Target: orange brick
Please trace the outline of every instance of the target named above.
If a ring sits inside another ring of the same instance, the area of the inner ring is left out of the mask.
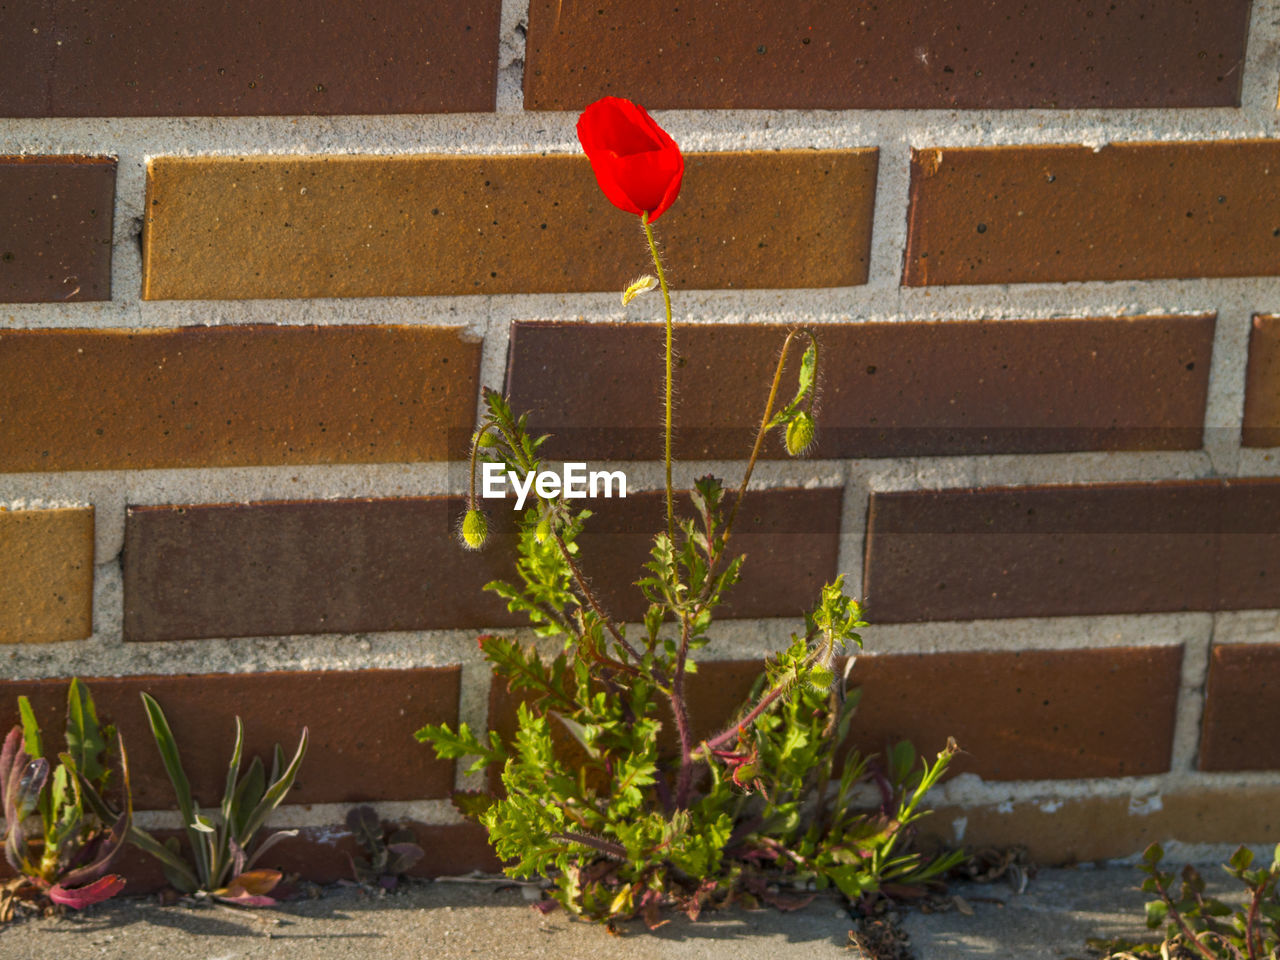
[[[1129,797],[1095,797],[1066,801],[1050,799],[967,807],[940,806],[922,825],[924,835],[953,845],[959,840],[970,850],[993,847],[1025,846],[1032,862],[1048,866],[1122,857],[1140,852],[1153,842],[1179,841],[1189,844],[1272,844],[1280,830],[1280,788],[1271,786],[1223,788],[1192,788],[1131,802]]]
[[[92,507],[30,510],[0,510],[0,643],[42,642],[81,639],[92,634],[92,602],[94,567],[94,511]]]
[[[151,299],[399,296],[620,290],[650,262],[636,218],[613,208],[598,189],[585,156],[261,156],[257,157],[165,157],[150,162],[144,236],[144,297]],[[690,154],[680,199],[655,227],[679,284],[691,288],[848,286],[866,281],[877,162],[875,149]]]

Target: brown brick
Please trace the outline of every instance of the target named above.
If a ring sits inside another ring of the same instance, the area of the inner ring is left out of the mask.
[[[1091,0],[1068,4],[1040,0],[1011,11],[989,0],[899,0],[889,5],[866,0],[842,4],[748,0],[716,5],[640,0],[626,4],[564,4],[556,0],[531,0],[525,81],[525,108],[547,110],[579,109],[607,93],[630,97],[653,109],[788,108],[832,109],[1237,106],[1249,13],[1248,0],[1170,4],[1154,0],[1117,4]]]
[[[1280,721],[1280,644],[1230,644],[1215,646],[1212,651],[1205,703],[1199,765],[1203,771],[1280,770],[1280,746],[1274,734]]]
[[[92,602],[94,567],[94,511],[92,507],[18,510],[0,509],[0,643],[44,642],[83,639],[92,634]]]
[[[636,218],[612,207],[599,190],[584,156],[481,156],[165,157],[150,162],[144,240],[144,296],[149,299],[397,296],[621,290],[637,273],[651,268]],[[847,286],[866,282],[877,159],[875,149],[689,154],[682,196],[656,227],[678,285],[691,288]]]
[[[1274,478],[1245,478],[1220,481],[1109,484],[873,493],[869,513],[864,589],[870,620],[881,622],[1197,610],[1268,609],[1280,605],[1280,483]]]
[[[1070,615],[1216,609],[1216,573],[1221,485],[1214,482],[1170,482],[873,493],[869,511],[864,588],[869,618],[874,622]]]
[[[0,156],[0,302],[53,302],[109,300],[116,160],[105,157],[65,156]],[[7,86],[0,79],[0,90]]]
[[[1280,275],[1280,140],[1242,141],[1110,144],[1099,149],[1067,145],[930,149],[913,151],[908,240],[903,283],[910,286]]]
[[[1165,647],[861,656],[857,660],[848,685],[862,689],[850,742],[865,754],[882,754],[889,745],[904,739],[912,741],[921,755],[932,758],[953,736],[964,751],[952,762],[951,773],[975,773],[987,780],[1066,779],[1075,777],[1134,776],[1158,773],[1169,769],[1182,654],[1181,647]],[[695,740],[712,736],[733,721],[763,669],[762,661],[701,661],[688,686],[691,721]],[[491,688],[489,726],[509,739],[514,735],[518,700],[499,678]],[[674,750],[673,720],[664,726],[661,739],[668,750]],[[559,738],[570,762],[575,746],[567,735]],[[1113,709],[1117,701],[1130,705],[1123,710]],[[930,709],[920,710],[922,698]]]
[[[317,0],[267,5],[196,0],[173,6],[133,0],[108,4],[20,0],[0,24],[0,45],[8,53],[0,66],[0,88],[6,91],[0,111],[6,116],[230,116],[282,114],[374,114],[493,110],[495,100],[500,0],[436,0],[426,5],[408,5],[389,0],[337,6]]]
[[[1268,315],[1254,315],[1250,336],[1241,442],[1245,447],[1265,447],[1280,446],[1280,316]]]
[[[1162,647],[859,656],[849,679],[850,686],[862,687],[862,698],[853,725],[853,740],[865,752],[881,752],[888,743],[910,739],[922,755],[932,757],[953,736],[964,751],[953,763],[953,773],[973,772],[988,780],[1056,779],[1147,775],[1169,770],[1180,677],[1181,647]]]
[[[382,800],[407,800],[447,796],[453,785],[453,763],[436,759],[432,751],[415,740],[413,733],[426,722],[458,722],[459,667],[397,670],[325,671],[93,678],[86,680],[102,721],[116,724],[129,752],[135,806],[139,809],[170,809],[174,804],[172,788],[163,769],[139,696],[144,690],[156,698],[170,723],[196,800],[205,808],[220,803],[233,744],[237,714],[244,722],[246,759],[259,754],[270,770],[271,751],[277,742],[292,757],[304,725],[310,729],[310,745],[288,803],[348,803]],[[4,729],[17,722],[16,696],[29,696],[48,742],[61,750],[66,707],[66,680],[0,681],[0,708],[8,714]]]
[[[814,327],[820,349],[817,441],[808,456],[826,458],[1068,451],[1090,449],[1196,449],[1201,442],[1214,324],[1213,316],[949,322],[838,323]],[[545,453],[565,459],[662,459],[662,326],[642,323],[515,322],[511,332],[507,390],[516,411],[530,411],[535,432],[555,435]],[[679,324],[676,330],[677,456],[696,459],[744,459],[752,446],[788,327],[735,324]],[[807,341],[794,342],[779,406],[792,396],[799,357]],[[782,432],[775,430],[763,451],[766,457],[785,457]]]
[[[168,330],[0,330],[0,375],[10,386],[0,397],[0,472],[329,463],[407,462],[448,459],[450,438],[464,444],[474,418],[480,347],[458,328],[414,326],[312,326],[232,325]]]
[[[1216,571],[1217,609],[1265,609],[1280,606],[1280,485],[1275,478],[1241,478],[1223,481],[1218,562]]]
[[[963,843],[968,849],[1026,847],[1031,861],[1043,865],[1057,865],[1124,857],[1143,851],[1150,843],[1178,841],[1187,844],[1271,844],[1280,829],[1280,791],[1274,785],[1225,789],[1200,788],[1131,801],[1128,796],[1062,800],[1050,799],[986,806],[940,807],[922,824],[923,834],[954,845],[961,827]]]
[[[481,552],[462,551],[454,535],[463,507],[462,498],[430,497],[129,508],[126,524],[124,563],[124,634],[128,641],[462,627],[497,627],[524,623],[482,585],[494,579],[516,579],[512,562],[512,512],[499,503],[490,509],[493,541]],[[740,513],[733,547],[749,555],[740,582],[719,615],[746,618],[800,615],[815,602],[822,584],[835,577],[842,494],[839,489],[785,490],[754,491]],[[581,563],[611,614],[638,621],[646,606],[634,582],[642,576],[652,536],[665,525],[662,494],[645,493],[614,501],[590,501],[594,514],[580,539]]]

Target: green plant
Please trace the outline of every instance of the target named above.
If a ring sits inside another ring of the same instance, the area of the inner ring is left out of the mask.
[[[89,689],[76,678],[69,683],[65,746],[54,767],[44,753],[41,733],[28,697],[18,697],[21,725],[10,730],[0,754],[0,795],[3,799],[6,828],[4,840],[6,860],[18,875],[7,887],[1,914],[6,921],[12,913],[11,896],[32,893],[58,905],[79,909],[113,896],[125,886],[119,875],[103,875],[120,849],[131,826],[128,767],[122,740],[119,744],[124,800],[124,811],[114,816],[101,805],[100,797],[111,777],[108,743],[115,733],[111,727],[101,728]],[[38,813],[38,826],[29,830],[28,817]]]
[[[461,810],[486,825],[496,850],[516,876],[555,873],[554,898],[575,913],[604,921],[638,915],[658,924],[660,904],[671,901],[695,917],[707,904],[763,900],[783,907],[802,904],[806,890],[835,886],[851,898],[874,896],[888,885],[911,886],[930,881],[959,861],[959,853],[931,861],[903,849],[926,793],[945,770],[955,745],[917,768],[910,744],[894,746],[882,771],[846,748],[857,695],[845,697],[838,657],[860,644],[861,610],[836,581],[826,587],[802,634],[770,661],[749,704],[715,736],[693,743],[683,680],[697,669],[693,654],[707,644],[713,609],[737,578],[742,558],[727,559],[734,509],[744,494],[751,466],[732,506],[715,478],[699,479],[691,495],[697,518],[679,520],[677,541],[658,533],[641,587],[649,601],[641,638],[633,643],[625,626],[608,617],[578,564],[576,539],[590,513],[561,498],[542,498],[520,517],[516,567],[520,582],[487,585],[530,619],[539,635],[564,637],[563,651],[548,664],[507,637],[483,636],[480,645],[497,675],[523,696],[514,743],[507,745],[492,731],[484,742],[465,726],[427,725],[417,734],[445,758],[475,757],[472,771],[500,765],[505,797],[471,793],[454,798]],[[485,394],[488,413],[473,446],[473,461],[490,458],[522,477],[538,472],[540,439],[531,437],[500,394]],[[768,431],[792,422],[811,394],[818,352],[811,340],[802,360],[798,396],[778,415],[766,408],[756,446]],[[855,786],[876,782],[883,789],[878,809],[854,812]],[[679,746],[666,757],[657,749],[659,730],[673,721]],[[557,735],[577,748],[568,760]],[[786,356],[785,346],[774,383],[775,396]],[[779,880],[799,893],[778,892]]]
[[[378,886],[389,891],[397,887],[401,879],[425,854],[412,832],[406,829],[385,831],[381,820],[371,806],[360,806],[349,811],[346,820],[347,826],[363,849],[365,856],[350,858],[354,880],[360,883]]]
[[[612,204],[639,217],[657,276],[634,281],[623,293],[623,304],[650,289],[661,288],[665,310],[664,446],[666,529],[656,536],[640,587],[649,605],[639,632],[608,614],[579,563],[578,537],[591,513],[537,482],[542,442],[497,392],[485,390],[485,410],[471,446],[469,502],[459,533],[472,550],[484,545],[489,527],[476,499],[476,466],[495,464],[521,492],[532,489],[537,501],[519,515],[515,565],[518,582],[486,585],[528,618],[539,636],[563,638],[562,652],[549,663],[509,638],[481,637],[481,649],[498,677],[523,696],[512,744],[491,731],[484,741],[466,726],[427,725],[416,734],[444,759],[475,757],[471,771],[501,767],[503,795],[456,794],[458,808],[485,825],[512,875],[555,874],[554,898],[576,914],[607,921],[640,915],[656,926],[662,903],[673,902],[694,917],[708,904],[763,900],[785,907],[803,903],[808,890],[835,886],[851,898],[873,897],[890,887],[928,883],[963,857],[957,853],[931,861],[905,848],[925,794],[947,768],[955,744],[918,768],[910,744],[892,747],[884,770],[850,749],[847,740],[856,696],[846,696],[838,660],[860,646],[861,607],[843,592],[842,578],[824,587],[820,601],[788,648],[770,660],[751,700],[717,734],[694,742],[686,686],[708,637],[715,609],[738,579],[743,558],[729,547],[736,516],[769,433],[780,430],[787,453],[800,456],[814,440],[818,345],[810,331],[792,330],[784,340],[749,460],[736,493],[728,495],[717,478],[701,478],[690,493],[694,517],[677,517],[672,479],[673,331],[670,291],[651,225],[676,199],[684,168],[679,148],[642,108],[619,98],[605,98],[583,112],[577,131],[602,189]],[[779,394],[793,346],[803,342],[793,399],[779,408]],[[879,807],[855,813],[854,789],[867,782],[881,786]],[[659,733],[674,727],[670,748],[659,749]]]
[[[1146,876],[1141,889],[1158,897],[1146,904],[1147,927],[1164,930],[1160,942],[1140,943],[1123,940],[1088,940],[1089,947],[1115,960],[1144,957],[1210,960],[1277,960],[1280,956],[1280,901],[1277,897],[1277,884],[1280,879],[1280,844],[1276,848],[1270,868],[1251,869],[1254,854],[1246,847],[1240,846],[1222,868],[1244,885],[1246,894],[1243,905],[1235,909],[1217,898],[1205,895],[1206,885],[1198,871],[1190,864],[1183,867],[1179,892],[1174,896],[1174,874],[1159,870],[1165,852],[1159,844],[1152,844],[1145,852],[1139,868]]]
[[[269,895],[281,879],[280,871],[255,867],[256,862],[277,842],[297,834],[297,830],[277,831],[255,845],[255,840],[270,813],[282,802],[293,783],[308,746],[308,729],[304,726],[295,755],[286,766],[280,745],[275,747],[270,777],[266,776],[261,760],[255,756],[244,773],[240,774],[243,746],[243,724],[236,717],[236,737],[219,810],[206,816],[194,801],[171,728],[159,704],[145,692],[142,699],[162,761],[174,789],[192,853],[192,862],[183,858],[177,838],[170,838],[163,844],[135,825],[130,836],[130,841],[159,860],[170,883],[181,892],[243,906],[271,906],[277,901]]]

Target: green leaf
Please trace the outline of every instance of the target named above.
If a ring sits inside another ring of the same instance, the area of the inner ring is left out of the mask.
[[[1241,845],[1236,850],[1231,856],[1228,861],[1231,869],[1237,873],[1241,873],[1247,869],[1253,862],[1253,853],[1248,847]]]
[[[243,723],[238,715],[235,719],[236,732],[232,756],[228,767],[221,806],[222,819],[224,824],[231,825],[235,818],[235,805],[244,738]]]
[[[102,784],[107,771],[101,760],[108,747],[101,731],[94,702],[87,687],[77,678],[73,678],[69,686],[66,737],[67,750],[73,758],[77,769],[92,783]]]
[[[18,696],[18,702],[21,722],[23,733],[24,749],[27,754],[34,759],[42,757],[43,753],[39,726],[27,696]]]
[[[1162,900],[1150,901],[1146,903],[1146,923],[1149,928],[1154,929],[1160,926],[1165,920],[1169,911],[1169,904]]]
[[[309,728],[304,727],[295,753],[287,768],[269,785],[260,802],[246,820],[243,830],[237,839],[241,846],[247,848],[253,837],[261,827],[270,813],[281,803],[293,784],[308,747],[309,737]]]
[[[177,746],[167,719],[158,703],[144,691],[141,695],[152,733],[160,753],[163,765],[174,788],[179,810],[184,823],[193,823],[195,818],[195,809],[191,794],[189,781],[182,766]]]

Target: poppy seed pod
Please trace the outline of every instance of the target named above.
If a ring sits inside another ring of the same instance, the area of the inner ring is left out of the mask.
[[[618,208],[637,215],[648,214],[649,222],[656,221],[674,202],[680,190],[684,169],[683,155],[673,139],[639,106],[626,99],[605,97],[588,106],[577,122],[577,134],[601,189],[609,201]]]

